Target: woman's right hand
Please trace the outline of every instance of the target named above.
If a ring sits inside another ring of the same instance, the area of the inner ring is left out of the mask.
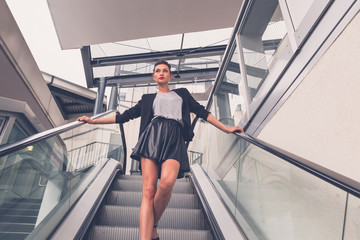
[[[86,122],[90,124],[94,123],[92,122],[94,121],[90,118],[86,116],[81,116],[83,117],[79,117],[77,120],[77,121]]]

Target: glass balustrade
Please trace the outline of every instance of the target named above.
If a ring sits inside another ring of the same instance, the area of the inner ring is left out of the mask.
[[[356,239],[360,239],[360,199],[350,194],[348,196],[348,203],[347,207],[345,223],[344,230],[344,238],[342,239],[349,240]]]
[[[39,231],[50,233],[78,198],[86,189],[110,157],[123,163],[124,157],[123,146],[119,124],[97,125],[83,124],[78,127],[47,139],[39,141],[22,149],[4,156],[0,158],[0,166],[4,166],[0,170],[0,226],[1,230],[0,239],[24,239],[31,233]],[[52,217],[58,220],[51,222]],[[106,117],[116,114],[112,113]],[[32,234],[28,237],[31,239]]]
[[[234,135],[225,133],[205,122],[198,122],[195,129],[195,134],[200,133],[202,138],[198,138],[188,146],[190,151],[202,153],[202,166],[207,173],[234,217],[250,239],[342,239],[343,232],[346,239],[359,239],[360,199],[352,195],[347,199],[347,192],[315,176],[251,143],[244,139]]]
[[[201,156],[201,166],[207,174],[230,211],[249,239],[285,239],[289,240],[302,239],[360,239],[360,197],[349,193],[343,185],[330,180],[326,181],[327,177],[320,177],[297,166],[261,147],[249,138],[224,133],[205,121],[198,121],[195,126],[195,138],[189,145],[189,153],[195,152]],[[229,126],[241,124],[245,125],[251,116],[249,108],[258,102],[256,98],[262,91],[266,79],[276,72],[276,66],[282,62],[281,57],[286,51],[289,40],[288,34],[278,0],[268,1],[249,1],[242,17],[234,30],[232,38],[237,40],[231,42],[227,50],[214,87],[214,99],[210,98],[207,108],[223,123]]]

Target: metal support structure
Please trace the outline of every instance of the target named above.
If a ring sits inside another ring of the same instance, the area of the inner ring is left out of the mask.
[[[110,110],[116,110],[118,104],[117,101],[117,95],[118,93],[117,88],[116,86],[112,86],[111,91],[110,98],[108,106],[109,111]]]
[[[239,85],[239,90],[244,97],[245,113],[246,120],[250,119],[250,106],[251,100],[250,96],[248,83],[247,78],[247,71],[250,70],[246,67],[245,62],[243,50],[239,33],[236,33],[235,39],[236,41],[236,45],[238,49],[239,64],[242,74],[241,81]]]
[[[81,48],[81,52],[84,69],[87,85],[88,89],[89,88],[95,87],[93,85],[93,70],[91,64],[91,53],[90,46],[85,46]]]
[[[152,78],[152,73],[148,73],[146,74],[140,74],[126,75],[118,76],[106,77],[106,82],[107,86],[119,86],[123,87],[136,85],[143,84],[150,84],[155,82]],[[188,70],[184,70],[179,72],[180,78],[174,78],[171,82],[175,83],[180,82],[190,81],[194,81],[195,78],[200,81],[201,80],[205,80],[214,79],[217,73],[218,68],[206,68],[208,69]],[[94,82],[94,86],[100,86],[100,79],[95,77]]]
[[[182,37],[180,51],[178,56],[180,57],[178,63],[177,70],[176,68],[177,72],[175,76],[175,78],[180,78],[179,71],[180,73],[180,68],[182,60],[182,56],[184,56],[182,52],[183,48],[184,37],[184,33],[183,32]]]
[[[220,122],[221,122],[226,125],[230,126],[234,126],[234,120],[232,117],[230,106],[230,102],[229,95],[228,93],[223,93],[219,91],[217,94],[217,100],[219,115],[218,117]]]
[[[172,50],[166,51],[145,53],[115,56],[101,57],[92,59],[91,64],[92,67],[100,67],[117,65],[121,65],[141,63],[148,62],[152,63],[157,61],[159,59],[163,58],[168,61],[173,60],[191,58],[198,58],[215,56],[219,56],[223,55],[227,45],[219,45],[217,46],[211,46],[199,48],[190,48],[178,50]]]
[[[105,93],[106,85],[106,79],[104,78],[100,78],[97,94],[97,95],[94,108],[94,115],[98,114],[102,112],[103,101]]]
[[[149,87],[156,87],[157,85],[157,83],[155,82],[151,83],[141,84],[133,84],[121,85],[121,87],[122,89],[127,88],[137,88],[141,87],[142,88],[146,87],[147,89],[147,91]],[[191,84],[195,83],[195,81],[191,80],[187,80],[189,81],[173,82],[169,81],[169,86],[178,85],[178,86],[184,84]],[[202,83],[210,83],[214,82],[214,79],[211,79],[207,80],[198,80],[196,81],[197,84]],[[112,84],[109,85],[113,86]],[[146,92],[149,93],[148,91]]]

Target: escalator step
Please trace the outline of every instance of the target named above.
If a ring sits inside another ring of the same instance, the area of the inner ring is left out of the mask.
[[[11,208],[16,209],[14,208],[19,209],[38,209],[40,208],[40,204],[28,203],[2,203],[0,206],[0,208]]]
[[[30,234],[26,233],[12,233],[4,232],[0,232],[0,239],[13,240],[23,240]]]
[[[135,181],[125,180],[127,181],[121,180],[115,180],[113,186],[113,190],[124,191],[141,192],[142,190],[142,182],[140,181]],[[176,182],[173,189],[173,193],[194,193],[194,191],[190,182]]]
[[[133,192],[115,191],[111,191],[105,200],[105,204],[123,206],[132,206],[136,207],[140,206],[141,202],[142,194],[141,192]],[[197,196],[193,194],[178,193],[174,193],[171,197],[168,207],[171,208],[181,208],[196,209],[200,207],[200,205],[198,201]]]
[[[40,205],[42,201],[42,199],[34,199],[18,198],[10,198],[5,200],[8,202],[15,203],[21,203],[21,204],[25,203],[29,203],[38,204]]]
[[[142,181],[142,176],[140,175],[118,175],[118,177],[116,178],[123,180],[141,181]],[[190,180],[189,178],[183,177],[184,178],[177,179],[176,182],[189,182]]]
[[[160,221],[158,225],[159,228],[170,228],[187,229],[191,229],[202,230],[207,229],[206,221],[203,214],[201,209],[189,209],[167,208],[163,214]],[[101,210],[99,214],[97,223],[98,225],[121,226],[134,227],[138,227],[139,221],[139,217],[140,207],[126,207],[110,205],[105,205]]]
[[[36,217],[32,216],[15,216],[1,215],[0,218],[0,222],[5,223],[35,223],[37,218],[37,215]]]
[[[99,226],[94,226],[89,235],[88,240],[139,240],[139,232],[138,228],[121,227]],[[212,237],[209,231],[205,230],[188,230],[166,229],[159,229],[158,232],[161,240],[162,239],[181,240],[185,239],[194,240],[212,240]]]
[[[19,215],[34,216],[38,216],[39,210],[37,209],[21,209],[15,208],[17,209],[7,208],[0,208],[0,215]]]
[[[18,223],[0,223],[0,232],[14,232],[29,233],[34,230],[35,226],[35,224],[31,224],[23,223],[24,224]]]

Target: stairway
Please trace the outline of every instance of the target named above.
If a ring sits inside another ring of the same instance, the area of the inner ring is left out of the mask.
[[[41,199],[16,199],[14,198],[5,200],[0,206],[0,239],[13,240],[23,240],[32,232],[35,227],[36,220],[40,209]]]
[[[142,180],[141,176],[119,175],[114,181],[95,217],[94,222],[87,235],[87,240],[139,240],[139,215],[141,200]],[[190,181],[187,177],[176,181],[171,200],[158,225],[158,231],[160,239],[169,240],[180,240],[184,239],[199,240],[211,240],[213,239],[199,201]]]

